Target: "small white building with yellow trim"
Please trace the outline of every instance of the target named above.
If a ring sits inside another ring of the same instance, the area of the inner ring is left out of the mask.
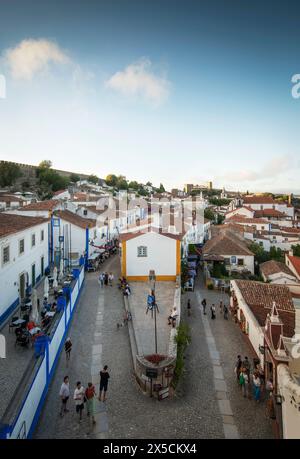
[[[175,234],[168,232],[164,232],[160,229],[150,226],[142,231],[125,233],[120,235],[121,259],[121,270],[122,276],[126,277],[128,281],[149,281],[149,271],[155,270],[156,281],[175,281],[176,277],[180,275],[181,267],[181,246],[182,234]]]

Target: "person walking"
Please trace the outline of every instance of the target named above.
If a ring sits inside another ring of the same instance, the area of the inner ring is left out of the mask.
[[[261,381],[258,373],[256,371],[253,375],[253,384],[254,398],[257,403],[260,401],[261,393]]]
[[[251,367],[250,362],[247,356],[245,356],[244,360],[242,362],[242,367],[245,368],[249,379],[250,381],[250,375]]]
[[[88,417],[91,416],[93,425],[97,424],[96,423],[95,418],[95,401],[96,393],[94,385],[93,386],[92,382],[89,382],[85,392],[86,403],[87,411],[87,415]]]
[[[70,337],[66,340],[64,347],[65,347],[65,351],[67,364],[68,366],[68,361],[70,360],[70,356],[72,347],[72,343]]]
[[[104,274],[104,285],[107,286],[108,286],[108,274],[106,271]]]
[[[100,273],[99,278],[99,283],[101,288],[105,287],[104,286],[104,273]]]
[[[224,314],[224,319],[227,320],[228,320],[228,307],[225,303],[223,308]]]
[[[245,368],[242,368],[242,370],[240,373],[239,380],[240,386],[241,384],[242,393],[245,398],[248,397],[249,399],[249,378],[247,372]]]
[[[188,299],[187,306],[187,313],[189,317],[191,314],[191,301],[192,300]]]
[[[109,284],[112,288],[113,284],[114,276],[112,272],[111,271],[108,277]]]
[[[214,304],[212,304],[211,307],[211,318],[213,321],[216,317],[216,309]]]
[[[74,397],[76,409],[76,411],[79,415],[79,422],[81,422],[82,418],[82,414],[84,407],[85,390],[80,381],[78,381],[76,385],[76,388],[74,392]]]
[[[60,392],[59,394],[61,399],[61,403],[60,416],[63,417],[64,413],[68,412],[69,411],[67,408],[67,403],[69,399],[70,394],[69,383],[69,377],[67,376],[65,376],[63,382],[61,386]]]
[[[220,313],[221,315],[223,312],[223,301],[220,301],[219,305]]]
[[[102,368],[104,369],[100,371],[100,382],[99,401],[105,402],[108,385],[108,380],[110,377],[108,370],[108,366],[106,365]],[[103,393],[103,401],[102,398],[102,391]]]
[[[205,297],[202,301],[202,304],[201,302],[203,309],[203,314],[206,315],[206,307],[207,303]]]
[[[241,356],[239,355],[238,354],[237,359],[235,366],[235,374],[236,372],[237,381],[239,381],[240,371],[241,373],[242,363]]]

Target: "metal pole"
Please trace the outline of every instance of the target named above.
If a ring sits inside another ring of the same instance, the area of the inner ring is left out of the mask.
[[[155,328],[155,354],[157,354],[157,330],[156,315],[156,303],[154,303],[154,312]]]

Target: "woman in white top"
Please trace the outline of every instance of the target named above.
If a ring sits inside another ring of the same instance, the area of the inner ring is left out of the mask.
[[[82,419],[82,412],[84,408],[84,404],[85,390],[80,381],[78,381],[74,393],[74,397],[76,409],[76,412],[79,413],[79,423]]]

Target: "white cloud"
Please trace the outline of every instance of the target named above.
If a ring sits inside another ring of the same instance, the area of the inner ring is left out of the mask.
[[[269,161],[258,171],[247,169],[240,170],[227,172],[222,176],[217,178],[220,180],[224,180],[239,182],[253,182],[268,179],[275,179],[281,175],[300,166],[295,163],[295,159],[287,155],[283,155],[285,156],[276,157]]]
[[[158,105],[165,101],[169,94],[170,84],[166,77],[155,75],[152,70],[152,64],[150,60],[143,58],[136,62],[127,66],[124,70],[117,72],[106,81],[106,87],[121,93],[126,96],[140,96],[144,98],[149,102]]]
[[[20,79],[31,80],[35,74],[47,70],[49,63],[65,64],[71,61],[69,58],[56,43],[45,39],[25,39],[19,43],[16,47],[7,49],[4,56],[14,79]]]

